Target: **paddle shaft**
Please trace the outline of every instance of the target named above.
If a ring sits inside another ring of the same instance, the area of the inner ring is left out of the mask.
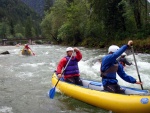
[[[32,51],[31,47],[30,50],[31,50],[33,55],[34,55],[36,54]]]
[[[65,67],[63,70],[64,71],[60,74],[62,75],[67,67],[70,61],[71,60],[74,53],[74,51],[72,54]],[[60,77],[55,85],[55,87],[56,87],[60,79]]]
[[[131,46],[132,51],[135,64],[137,72],[139,79],[140,83],[141,81],[141,80],[138,68],[135,56],[133,46]],[[143,91],[143,85],[141,83],[141,88]]]

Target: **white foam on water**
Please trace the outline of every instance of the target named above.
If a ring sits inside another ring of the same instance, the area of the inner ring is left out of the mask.
[[[134,65],[128,66],[127,65],[124,69],[127,74],[130,75],[135,78],[139,81],[139,77],[140,75],[141,80],[143,83],[143,87],[148,89],[148,88],[150,85],[150,63],[148,62],[144,59],[141,58],[143,57],[147,57],[150,55],[144,54],[139,54],[135,55],[137,65],[137,69],[136,70],[135,62],[133,56],[134,55],[130,55],[125,58],[128,58],[130,62],[131,60]],[[119,82],[120,85],[128,86],[132,86],[138,88],[142,87],[141,86],[137,84],[134,84],[128,83],[123,80],[119,77],[117,75],[117,78]],[[139,72],[139,76],[138,75]]]
[[[10,54],[18,54],[19,55],[20,53],[20,56],[22,51],[20,50],[23,50],[19,48],[17,49],[9,50]]]
[[[54,63],[48,63],[51,65],[49,66],[56,67],[56,63],[52,62]]]
[[[92,79],[93,78],[97,78],[98,74],[97,73],[99,72],[98,69],[99,68],[98,63],[97,63],[93,65],[92,63],[92,65],[87,61],[82,61],[82,59],[79,63],[79,67],[80,73],[84,74],[85,76]],[[82,78],[85,78],[82,76],[81,74]]]
[[[101,62],[97,61],[92,67],[92,70],[93,68],[96,72],[100,72],[100,70]]]
[[[45,52],[46,55],[50,53],[49,52]]]
[[[34,75],[34,74],[30,72],[25,72],[27,73],[23,72],[21,72],[15,75],[18,77],[24,79],[29,77],[33,77]]]
[[[29,63],[25,63],[19,66],[25,67],[27,66],[36,67],[41,66],[45,64],[47,64],[43,62],[41,63],[35,63],[33,64]]]
[[[89,59],[85,61],[81,60],[79,63],[79,68],[81,73],[85,74],[85,76],[89,76],[87,77],[92,79],[90,80],[97,79],[98,77],[101,78],[100,75],[100,69],[101,63],[97,60],[96,62],[96,59],[101,58],[103,58],[101,57],[105,55],[100,55],[102,56],[97,56],[94,58],[89,58]],[[141,78],[141,80],[143,83],[144,88],[145,88],[149,89],[148,88],[150,85],[150,63],[145,60],[141,59],[144,57],[146,57],[146,60],[148,56],[149,58],[149,53],[148,55],[146,54],[138,54],[136,55],[135,55],[138,68],[139,73]],[[138,74],[137,73],[136,66],[134,65],[129,66],[127,65],[124,69],[126,73],[127,74],[133,77],[138,80],[139,80]],[[120,85],[129,86],[129,87],[132,86],[138,88],[142,87],[141,86],[137,84],[135,84],[129,83],[125,81],[117,75],[117,78]],[[135,65],[134,60],[132,53],[131,55],[127,56],[128,61],[133,63],[133,65],[134,63]]]
[[[14,113],[12,111],[12,107],[2,106],[0,108],[0,113]]]

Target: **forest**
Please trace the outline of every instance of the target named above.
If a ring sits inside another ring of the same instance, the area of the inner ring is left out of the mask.
[[[79,46],[92,47],[103,48],[108,46],[111,44],[115,44],[119,45],[126,44],[127,40],[132,39],[136,43],[134,43],[136,47],[139,51],[148,52],[147,48],[150,48],[150,3],[146,0],[56,0],[54,5],[47,11],[44,18],[41,23],[42,32],[44,36],[49,37],[51,41],[59,43],[65,45]]]
[[[23,37],[30,38],[36,36],[40,34],[41,34],[41,30],[39,24],[41,21],[41,17],[33,10],[19,0],[0,0],[0,39],[8,38],[25,38]]]
[[[96,48],[102,48],[107,47],[112,44],[116,44],[119,46],[126,43],[130,38],[134,41],[134,45],[136,49],[140,52],[150,53],[150,3],[146,0],[42,0],[33,2],[29,0],[0,0],[0,39],[5,38],[27,38],[38,37],[40,36],[49,38],[49,41],[55,44],[67,45],[74,46],[80,46]],[[37,13],[38,10],[34,8],[39,8],[40,3],[45,6],[41,6],[44,11],[40,11]],[[33,3],[38,2],[38,7]],[[39,14],[40,12],[44,12],[44,14]],[[27,4],[24,4],[22,1],[26,2]],[[30,3],[30,9],[28,5]]]

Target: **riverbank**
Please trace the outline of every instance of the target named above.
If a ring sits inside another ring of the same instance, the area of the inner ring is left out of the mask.
[[[128,39],[117,41],[119,40],[115,40],[105,43],[106,42],[97,41],[93,39],[88,39],[82,42],[81,45],[82,46],[89,48],[107,48],[111,45],[116,45],[121,46],[125,44],[127,44],[128,40],[133,40],[134,44],[133,43],[134,50],[135,52],[142,53],[146,53],[150,54],[150,37],[148,37],[142,40],[140,39]]]
[[[134,40],[133,38],[133,43],[134,51],[138,52],[139,53],[146,53],[150,54],[150,37],[149,37],[146,39],[140,40],[136,39]],[[126,39],[127,40],[123,40],[118,42],[119,41],[113,43],[117,45],[120,46],[127,43],[128,41],[129,40],[131,39]]]
[[[100,40],[99,41],[96,39],[86,38],[88,39],[83,40],[85,41],[80,42],[76,45],[72,44],[74,43],[65,44],[67,43],[62,44],[64,43],[59,44],[61,43],[57,44],[59,43],[57,42],[50,43],[55,45],[59,45],[68,46],[66,45],[71,46],[80,46],[88,48],[107,48],[111,45],[116,45],[121,46],[125,44],[127,44],[128,40],[132,40],[131,39],[119,40],[121,41],[115,40],[108,42],[107,43]],[[147,38],[142,40],[140,39],[132,39],[134,43],[133,45],[134,47],[134,51],[138,53],[146,53],[150,54],[150,37]],[[42,45],[45,44],[50,44],[49,41],[48,42],[46,41],[41,41],[41,43],[35,43],[38,44]],[[20,45],[18,46],[23,46],[21,45]],[[9,43],[8,45],[10,45]]]

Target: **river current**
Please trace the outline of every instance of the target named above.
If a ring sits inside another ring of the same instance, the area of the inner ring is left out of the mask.
[[[108,111],[90,105],[80,101],[61,94],[60,92],[56,92],[54,99],[50,99],[47,95],[47,92],[52,88],[51,83],[51,79],[52,75],[55,70],[60,59],[66,55],[65,51],[66,47],[65,46],[49,45],[31,45],[30,47],[34,52],[36,56],[25,56],[21,55],[21,51],[23,46],[18,47],[14,46],[0,46],[0,53],[5,51],[9,51],[11,53],[7,55],[0,55],[0,113],[79,113],[77,112],[86,113],[108,113]],[[81,75],[81,78],[92,80],[101,81],[99,74],[100,63],[98,59],[100,59],[107,54],[107,51],[103,49],[90,49],[82,47],[79,47],[83,55],[82,59],[79,63],[79,67]],[[136,53],[135,55],[138,67],[139,72],[142,80],[144,89],[150,89],[150,54],[144,54]],[[137,71],[134,65],[130,66],[126,66],[125,69],[126,73],[138,79]],[[124,81],[121,78],[117,77],[120,85],[128,86],[138,88],[141,86],[136,84],[131,84]],[[134,63],[133,55],[131,54],[126,57],[130,62]]]

